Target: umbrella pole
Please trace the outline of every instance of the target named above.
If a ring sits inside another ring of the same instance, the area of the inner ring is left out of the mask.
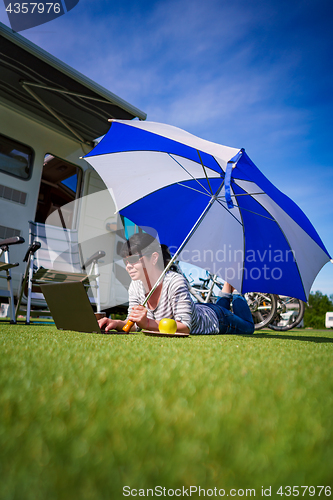
[[[169,262],[146,297],[142,305],[145,306],[152,295],[158,286],[162,281],[164,277],[176,260],[181,252],[195,232],[202,222],[215,201],[223,186],[224,182],[220,186],[215,195],[212,195],[211,199],[199,218],[190,231],[180,246],[177,251]],[[123,329],[127,334],[134,324],[129,319]]]

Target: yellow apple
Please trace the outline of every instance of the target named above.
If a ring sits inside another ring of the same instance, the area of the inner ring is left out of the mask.
[[[167,318],[163,318],[165,319],[160,320],[159,325],[159,330],[161,333],[165,333],[172,334],[176,333],[177,329],[177,324],[175,320]]]

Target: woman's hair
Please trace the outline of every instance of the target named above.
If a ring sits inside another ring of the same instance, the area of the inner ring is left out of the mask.
[[[163,266],[166,267],[169,262],[172,258],[168,247],[164,244],[160,244],[154,237],[147,233],[136,233],[129,238],[123,245],[120,252],[121,257],[124,258],[131,255],[140,254],[150,256],[156,251],[163,259]]]

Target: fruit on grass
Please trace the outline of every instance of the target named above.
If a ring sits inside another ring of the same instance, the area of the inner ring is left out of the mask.
[[[167,318],[163,318],[165,319],[160,320],[159,325],[159,330],[161,333],[165,333],[172,334],[176,333],[177,329],[177,324],[175,320]]]

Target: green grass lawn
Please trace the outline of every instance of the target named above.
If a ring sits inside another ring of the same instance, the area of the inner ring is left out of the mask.
[[[206,489],[224,489],[226,497],[231,489],[255,489],[256,497],[262,497],[261,488],[272,488],[271,498],[285,498],[277,493],[279,486],[333,486],[333,376],[333,332],[325,330],[296,330],[280,334],[270,331],[257,333],[252,336],[194,336],[184,339],[154,338],[141,335],[95,335],[56,331],[55,326],[31,326],[0,324],[0,500],[49,500],[122,499],[124,486],[139,490],[159,486],[174,490],[194,486]]]

